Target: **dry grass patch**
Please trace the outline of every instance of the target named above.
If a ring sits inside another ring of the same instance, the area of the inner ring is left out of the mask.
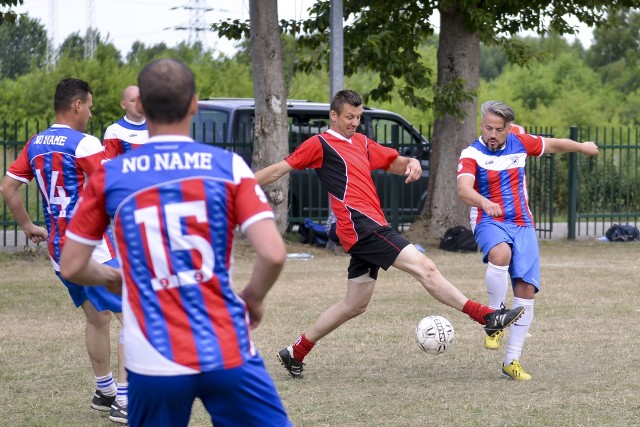
[[[637,351],[640,341],[640,278],[640,243],[608,244],[592,241],[564,242],[542,241],[542,290],[536,300],[536,314],[521,362],[534,378],[527,384],[501,379],[500,370],[504,349],[496,352],[483,349],[484,331],[466,316],[433,300],[412,277],[393,269],[382,273],[368,311],[323,339],[306,359],[305,380],[292,381],[275,359],[275,352],[290,344],[324,309],[344,296],[348,259],[317,248],[288,243],[290,252],[309,251],[316,257],[309,261],[289,261],[281,278],[267,298],[265,320],[253,335],[295,426],[585,426],[640,425],[640,378]],[[0,281],[0,416],[6,426],[87,426],[114,425],[88,407],[94,384],[84,346],[82,312],[73,308],[65,290],[53,275],[46,256],[1,256],[2,270]],[[479,254],[453,254],[428,247],[428,252],[444,274],[471,298],[485,302],[484,269]],[[431,313],[447,316],[456,330],[456,345],[440,357],[421,353],[414,342],[413,329],[418,320]],[[235,277],[237,288],[247,281],[253,256],[240,238],[236,261]],[[198,402],[190,426],[209,426],[208,416]]]

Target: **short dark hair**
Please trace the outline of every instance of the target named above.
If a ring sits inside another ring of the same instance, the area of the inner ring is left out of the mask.
[[[360,107],[363,103],[362,97],[356,92],[352,90],[341,90],[336,92],[330,105],[330,109],[334,111],[339,114],[341,113],[343,104],[348,104],[354,107]]]
[[[71,108],[71,105],[74,100],[79,99],[84,103],[87,99],[88,95],[93,93],[88,83],[82,80],[74,78],[64,78],[57,85],[54,97],[54,112],[61,112],[66,111]]]
[[[515,114],[512,108],[508,105],[502,102],[494,100],[489,100],[491,101],[487,101],[481,105],[481,116],[488,112],[503,118],[505,122],[505,126],[511,123],[515,120]]]
[[[182,62],[171,59],[160,59],[146,65],[138,76],[138,85],[142,104],[146,118],[155,122],[167,124],[177,122],[185,118],[188,112],[190,104],[195,94],[195,79],[191,70]]]

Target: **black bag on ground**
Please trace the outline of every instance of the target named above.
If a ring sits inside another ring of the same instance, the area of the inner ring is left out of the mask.
[[[441,249],[454,252],[476,252],[478,248],[472,231],[463,226],[455,226],[447,230],[441,240],[439,247]]]
[[[324,225],[319,224],[308,218],[305,218],[303,223],[300,224],[298,229],[299,237],[299,242],[307,244],[313,244],[321,246],[326,246],[328,239],[328,235]]]
[[[640,231],[635,227],[631,225],[625,224],[614,224],[606,231],[605,236],[609,241],[614,242],[626,242],[636,240],[640,240]]]

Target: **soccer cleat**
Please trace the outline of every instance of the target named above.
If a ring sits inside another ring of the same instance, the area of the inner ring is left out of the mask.
[[[122,406],[116,402],[111,405],[109,417],[111,421],[127,425],[127,406]]]
[[[502,371],[502,376],[509,378],[522,381],[531,380],[532,376],[524,371],[520,364],[518,360],[513,360],[509,365],[503,366]]]
[[[486,349],[494,350],[498,350],[500,347],[502,337],[503,338],[504,334],[504,330],[499,330],[492,335],[486,336],[484,345]]]
[[[95,390],[93,398],[92,397],[91,407],[96,410],[100,411],[107,412],[111,410],[111,406],[115,401],[116,396],[109,396],[105,395],[99,390]]]
[[[524,307],[520,306],[507,310],[502,304],[501,308],[494,311],[485,316],[486,323],[484,327],[486,333],[490,336],[510,325],[523,315],[525,310]]]
[[[289,346],[278,353],[277,357],[280,362],[288,372],[292,378],[297,379],[301,379],[304,377],[302,371],[303,371],[304,363],[298,361],[294,358],[293,353],[293,347]]]

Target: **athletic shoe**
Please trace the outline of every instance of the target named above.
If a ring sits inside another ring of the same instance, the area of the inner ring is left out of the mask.
[[[127,406],[122,406],[116,402],[111,405],[109,417],[111,421],[127,425]]]
[[[486,333],[490,336],[510,325],[518,319],[525,311],[524,307],[520,306],[507,310],[502,304],[501,308],[485,316],[486,324],[484,327]]]
[[[304,363],[298,361],[294,358],[293,353],[293,347],[289,346],[278,353],[277,357],[280,362],[288,372],[292,378],[297,379],[301,379],[304,377],[302,372],[304,368]]]
[[[115,401],[116,396],[109,396],[105,395],[99,390],[95,390],[94,395],[92,399],[91,406],[94,409],[99,411],[108,412],[111,410],[111,406]]]
[[[511,379],[524,381],[533,379],[532,376],[524,371],[520,364],[518,360],[513,360],[509,365],[503,366],[502,371],[503,376]]]
[[[503,338],[504,334],[504,330],[499,330],[492,335],[485,337],[485,341],[484,345],[486,349],[494,350],[498,350],[500,347],[502,337]]]

